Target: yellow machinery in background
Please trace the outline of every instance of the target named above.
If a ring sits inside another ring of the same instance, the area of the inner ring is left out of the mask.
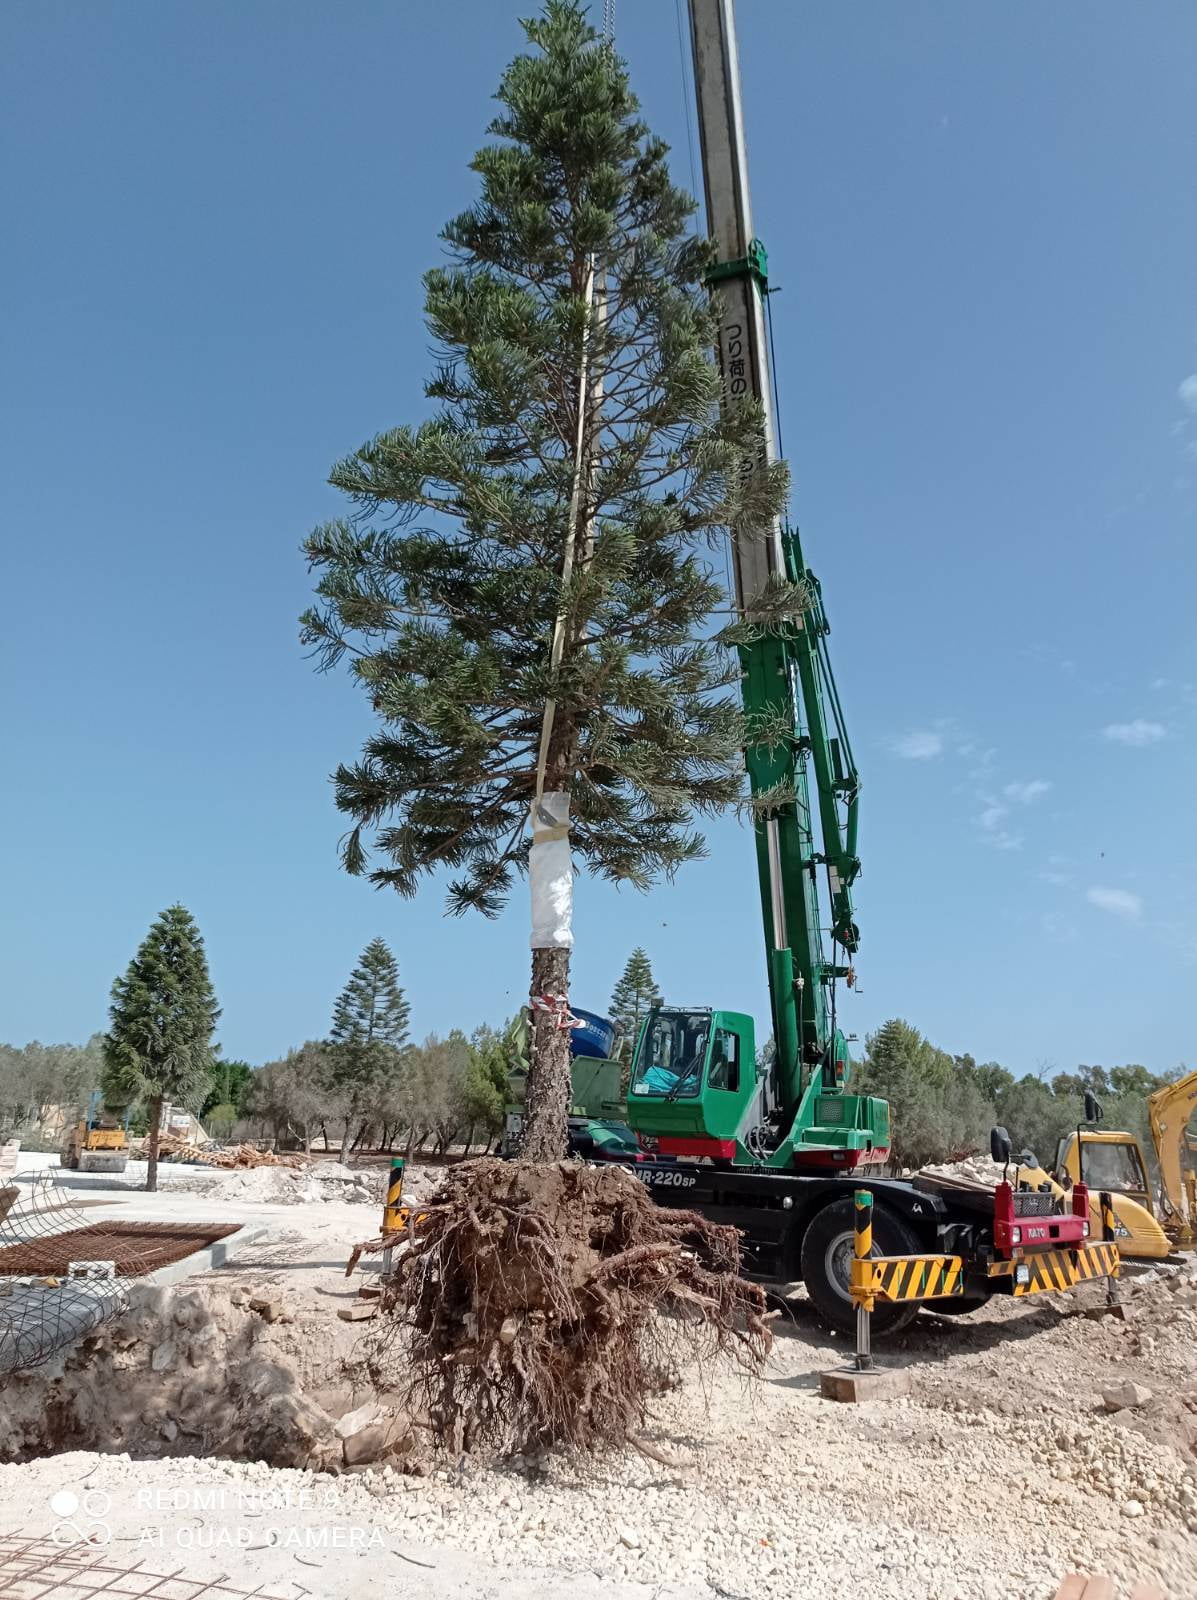
[[[84,1114],[69,1132],[60,1160],[63,1167],[88,1172],[104,1172],[123,1173],[126,1169],[129,1154],[128,1115],[126,1111],[123,1122],[105,1110],[101,1091],[95,1091],[91,1096]]]
[[[1162,1259],[1176,1249],[1192,1249],[1197,1243],[1197,1133],[1188,1126],[1197,1106],[1197,1071],[1150,1094],[1148,1101],[1149,1124],[1160,1176],[1160,1193],[1158,1206],[1142,1148],[1134,1133],[1082,1127],[1059,1141],[1053,1177],[1065,1188],[1082,1179],[1094,1197],[1103,1189],[1112,1195],[1120,1254],[1131,1259]],[[1100,1107],[1087,1095],[1087,1121],[1100,1120]]]

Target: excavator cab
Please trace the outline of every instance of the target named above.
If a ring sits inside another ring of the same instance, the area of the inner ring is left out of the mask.
[[[1066,1191],[1082,1180],[1089,1188],[1093,1237],[1102,1238],[1100,1195],[1103,1191],[1111,1195],[1115,1224],[1115,1236],[1121,1254],[1130,1259],[1160,1260],[1169,1256],[1172,1247],[1158,1219],[1142,1150],[1133,1134],[1123,1131],[1100,1132],[1091,1127],[1081,1127],[1059,1140],[1053,1177]]]
[[[642,1025],[633,1060],[627,1104],[627,1120],[633,1129],[665,1140],[672,1154],[732,1156],[736,1137],[758,1088],[753,1019],[737,1012],[695,1008],[653,1007]]]
[[[1126,1195],[1151,1213],[1153,1207],[1150,1186],[1139,1142],[1132,1135],[1119,1132],[1102,1133],[1086,1130],[1081,1133],[1079,1163],[1076,1158],[1076,1135],[1062,1139],[1056,1162],[1076,1181],[1077,1175],[1094,1193],[1103,1190]]]

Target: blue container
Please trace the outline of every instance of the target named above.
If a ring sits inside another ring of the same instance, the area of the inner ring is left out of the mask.
[[[582,1026],[570,1029],[571,1055],[603,1059],[609,1058],[615,1037],[615,1028],[609,1020],[594,1013],[571,1006],[571,1013],[582,1022]]]

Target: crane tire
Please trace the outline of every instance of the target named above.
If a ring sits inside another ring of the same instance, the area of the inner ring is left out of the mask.
[[[809,1297],[822,1321],[840,1333],[855,1333],[855,1309],[849,1293],[849,1275],[854,1243],[855,1207],[852,1198],[842,1198],[818,1211],[806,1229],[801,1248],[802,1277]],[[873,1255],[918,1254],[919,1242],[904,1220],[882,1204],[873,1205]],[[872,1314],[872,1326],[875,1334],[892,1334],[907,1326],[919,1312],[919,1302],[890,1304],[877,1301]]]
[[[984,1307],[992,1297],[991,1292],[983,1291],[978,1293],[967,1293],[959,1297],[948,1299],[939,1299],[923,1303],[923,1309],[936,1315],[951,1316],[965,1316]]]

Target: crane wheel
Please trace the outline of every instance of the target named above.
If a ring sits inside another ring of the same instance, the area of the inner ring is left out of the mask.
[[[808,1226],[801,1245],[802,1278],[810,1298],[821,1319],[837,1331],[853,1335],[855,1328],[855,1309],[849,1293],[849,1278],[854,1247],[855,1206],[852,1198],[844,1198],[818,1211]],[[873,1205],[873,1255],[916,1254],[920,1247],[915,1235],[900,1217],[883,1205]],[[908,1325],[918,1313],[919,1303],[887,1304],[878,1301],[871,1316],[876,1334],[894,1333]]]
[[[984,1307],[992,1296],[988,1291],[979,1293],[967,1293],[959,1297],[948,1299],[939,1299],[925,1302],[923,1308],[929,1312],[944,1316],[965,1316]]]

